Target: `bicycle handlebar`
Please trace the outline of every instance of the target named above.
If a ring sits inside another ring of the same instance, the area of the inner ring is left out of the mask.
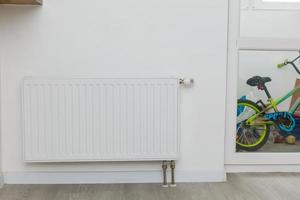
[[[295,63],[299,58],[300,60],[300,55],[299,56],[294,59],[295,60],[290,61],[286,59],[283,63],[279,63],[277,66],[277,68],[282,68],[287,65],[289,65],[289,64],[293,66],[293,67],[300,76],[300,71],[296,65]],[[299,54],[300,54],[300,50],[299,49]]]

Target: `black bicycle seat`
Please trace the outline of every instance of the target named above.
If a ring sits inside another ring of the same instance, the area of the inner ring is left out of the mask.
[[[247,84],[251,86],[258,86],[263,85],[268,82],[272,81],[273,80],[269,77],[265,77],[255,76],[247,80]]]

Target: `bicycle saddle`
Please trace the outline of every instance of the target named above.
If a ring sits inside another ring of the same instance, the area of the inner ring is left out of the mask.
[[[247,84],[251,86],[257,86],[264,85],[266,83],[271,81],[271,78],[269,77],[265,77],[255,76],[247,80]]]

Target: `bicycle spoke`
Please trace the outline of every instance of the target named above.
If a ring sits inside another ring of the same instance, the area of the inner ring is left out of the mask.
[[[241,138],[243,137],[239,136],[237,142],[243,142],[241,140],[243,139]]]
[[[248,139],[246,135],[244,133],[245,142],[246,140],[247,144],[250,144]]]
[[[248,145],[254,144],[260,139],[261,135],[265,129],[266,128],[260,127],[255,127],[245,128],[241,126],[239,126],[239,128],[237,130],[237,136],[238,136],[236,140],[237,142]],[[247,130],[248,129],[250,130]]]
[[[256,132],[256,128],[253,133],[253,136],[256,138],[260,138],[260,134]]]
[[[266,129],[264,128],[255,128],[255,130],[259,130],[264,131]]]
[[[252,136],[252,144],[255,144],[257,141],[257,137],[255,137],[255,134],[253,138]],[[258,136],[258,138],[259,138],[259,137]]]

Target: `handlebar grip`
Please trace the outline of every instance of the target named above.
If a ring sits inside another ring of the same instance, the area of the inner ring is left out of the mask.
[[[287,63],[281,63],[277,65],[277,68],[281,68],[287,65],[285,64]]]
[[[286,59],[284,62],[277,65],[278,68],[281,68],[287,65],[288,65],[289,61]]]

